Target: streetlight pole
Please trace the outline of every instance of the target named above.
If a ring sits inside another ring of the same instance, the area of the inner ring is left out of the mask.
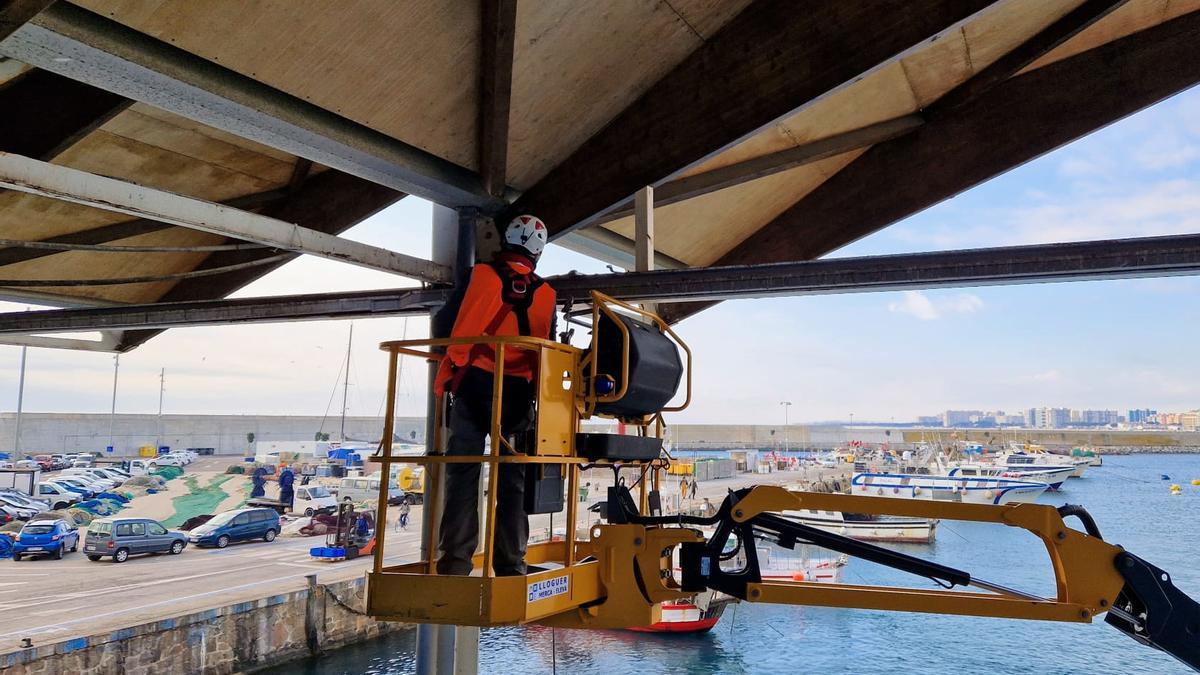
[[[160,392],[158,412],[158,437],[156,443],[156,453],[162,446],[161,441],[161,437],[163,433],[162,419],[163,399],[165,388],[165,367],[160,370]]]
[[[108,446],[113,449],[115,455],[114,433],[115,417],[115,410],[119,368],[119,353],[114,356],[114,374],[110,418],[109,441]]]
[[[23,394],[25,379],[27,351],[27,346],[22,346],[21,352],[18,395],[15,424],[14,444],[13,461],[21,459],[20,451],[21,439],[21,431],[23,407]]]
[[[788,432],[789,421],[788,418],[789,409],[792,404],[790,401],[781,401],[779,405],[783,406],[785,418],[784,434],[785,454],[785,458],[790,452],[790,446]]]

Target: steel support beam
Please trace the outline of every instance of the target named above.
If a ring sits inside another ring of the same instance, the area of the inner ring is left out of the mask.
[[[40,243],[65,244],[99,245],[160,231],[173,227],[173,225],[150,219],[136,219],[38,240]],[[0,267],[54,255],[63,252],[48,249],[30,248],[15,246],[0,247]],[[279,201],[287,196],[287,190],[273,190],[265,192],[252,194],[221,202],[222,205],[237,209],[245,209],[256,208]]]
[[[742,184],[847,152],[860,149],[898,137],[919,127],[924,122],[919,115],[907,115],[814,141],[705,172],[669,181],[655,189],[655,207],[662,207]],[[634,203],[630,200],[597,219],[597,223],[608,222],[634,215]]]
[[[634,241],[623,235],[601,227],[591,227],[575,230],[560,237],[553,243],[565,248],[594,258],[602,262],[629,270],[636,269]],[[689,266],[685,263],[659,251],[654,252],[655,269],[681,269]]]
[[[593,222],[598,216],[630,198],[636,190],[648,185],[655,187],[880,66],[892,62],[917,45],[992,5],[991,0],[758,0],[748,6],[619,115],[527,191],[514,204],[512,212],[533,213],[545,220],[554,237]]]
[[[91,340],[33,335],[23,336],[18,335],[0,336],[0,344],[16,346],[45,348],[112,353],[119,351],[118,346],[119,338],[108,332],[103,332],[101,340]]]
[[[47,197],[258,243],[289,251],[308,254],[432,282],[448,282],[451,278],[451,269],[426,260],[349,240],[264,216],[193,198],[43,162],[18,155],[0,152],[0,186]]]
[[[907,290],[956,287],[1189,275],[1200,274],[1200,235],[1171,236],[809,261],[600,275],[564,275],[547,279],[561,297],[585,301],[590,290],[599,290],[621,299],[636,302],[712,300]],[[85,309],[0,313],[0,335],[53,333],[108,329],[163,328],[187,326],[362,318],[422,314],[448,299],[448,289],[392,289],[263,298],[231,299]]]
[[[267,85],[67,2],[61,2],[51,6],[0,42],[0,54],[156,107],[370,181],[447,205],[501,209],[505,202],[485,193],[479,176],[472,171]]]

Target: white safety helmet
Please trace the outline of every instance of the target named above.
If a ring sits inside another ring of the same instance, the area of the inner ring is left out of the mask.
[[[506,248],[524,253],[536,262],[539,258],[548,240],[548,231],[542,220],[532,215],[520,215],[513,219],[506,228],[503,235],[502,244]]]

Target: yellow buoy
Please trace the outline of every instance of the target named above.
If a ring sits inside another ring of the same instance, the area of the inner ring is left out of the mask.
[[[1180,485],[1176,484],[1172,484],[1170,487],[1170,491],[1172,495],[1179,495],[1182,493],[1182,489]]]
[[[1194,486],[1200,486],[1200,479],[1193,479],[1190,483]]]

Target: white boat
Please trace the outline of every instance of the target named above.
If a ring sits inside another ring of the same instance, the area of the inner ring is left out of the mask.
[[[1011,468],[1022,468],[1031,467],[1035,469],[1052,466],[1069,466],[1074,468],[1069,477],[1082,478],[1086,469],[1090,466],[1090,459],[1060,456],[1018,453],[1006,453],[993,460],[998,464],[1003,464]]]
[[[950,474],[946,476],[917,474],[867,473],[855,474],[851,481],[851,494],[863,496],[874,496],[913,499],[926,499],[983,504],[1032,503],[1050,487],[1044,482],[990,476],[986,477],[955,475],[956,469],[951,469]]]
[[[1071,466],[1075,469],[1070,476],[1080,478],[1084,477],[1085,470],[1092,465],[1093,457],[1062,455],[1049,454],[1041,445],[1010,443],[1010,450],[997,456],[993,459],[994,463],[1012,466],[1021,466],[1032,465]]]
[[[848,556],[841,554],[835,554],[825,549],[801,545],[794,550],[790,550],[771,545],[757,545],[756,549],[761,577],[764,581],[775,580],[801,581],[823,583],[841,583],[842,568],[848,563]]]
[[[946,476],[1004,478],[1027,482],[1046,483],[1049,490],[1059,490],[1075,470],[1075,466],[1031,465],[1014,465],[973,462],[951,463]]]
[[[834,534],[842,535],[856,540],[869,541],[908,543],[929,543],[935,539],[937,519],[906,517],[879,516],[831,511],[799,510],[782,511],[783,516],[800,523]]]

